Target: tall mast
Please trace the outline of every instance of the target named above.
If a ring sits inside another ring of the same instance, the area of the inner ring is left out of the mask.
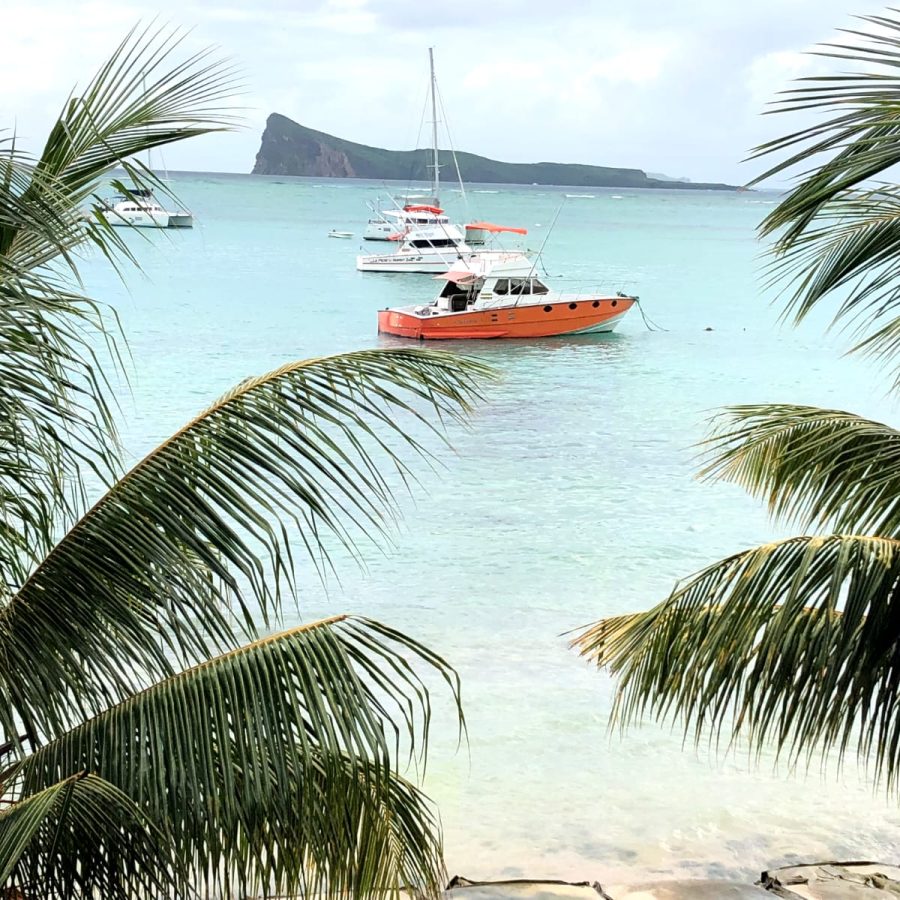
[[[432,129],[433,161],[432,193],[436,203],[439,198],[439,165],[438,142],[438,118],[436,100],[436,83],[433,56],[433,49],[431,46],[429,49],[431,99],[432,111]]]

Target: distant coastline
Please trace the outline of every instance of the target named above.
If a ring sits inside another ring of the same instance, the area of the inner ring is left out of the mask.
[[[429,181],[429,152],[423,149],[408,151],[389,150],[356,143],[308,128],[278,113],[273,113],[268,118],[251,174],[408,181]],[[638,169],[547,162],[529,163],[509,163],[458,151],[456,155],[463,181],[470,183],[542,185],[553,186],[735,191],[741,189],[736,185],[653,177]],[[445,171],[456,171],[449,151],[440,150],[441,166]]]

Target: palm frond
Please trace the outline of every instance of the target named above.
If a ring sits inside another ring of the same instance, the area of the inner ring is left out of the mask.
[[[775,155],[781,158],[753,183],[803,167],[794,186],[760,225],[761,236],[773,236],[771,282],[784,288],[786,316],[798,323],[826,299],[836,295],[841,298],[833,321],[853,327],[858,342],[855,347],[893,365],[900,384],[900,368],[893,363],[900,345],[900,290],[894,262],[900,249],[900,190],[890,185],[871,188],[872,180],[900,161],[900,19],[892,15],[862,17],[872,31],[847,30],[848,43],[825,44],[816,54],[852,63],[861,69],[848,74],[804,78],[781,96],[773,113],[825,113],[828,118],[755,148],[752,159]]]
[[[842,30],[851,43],[825,43],[814,55],[852,63],[861,68],[850,74],[805,77],[798,80],[798,86],[784,92],[772,112],[787,113],[825,111],[835,113],[829,118],[754,148],[751,159],[779,153],[783,158],[754,180],[755,184],[801,165],[808,165],[816,156],[825,155],[824,161],[803,171],[797,185],[766,219],[760,229],[765,236],[784,229],[779,238],[780,247],[788,246],[804,231],[823,206],[843,193],[871,179],[900,161],[900,64],[900,20],[888,15],[858,17],[861,21],[875,28],[871,31]]]
[[[111,412],[114,406],[100,363],[118,363],[117,331],[112,316],[103,315],[100,306],[72,290],[79,277],[75,249],[90,241],[112,261],[133,258],[120,234],[100,220],[81,222],[80,210],[111,166],[123,165],[139,185],[162,187],[147,168],[127,161],[136,153],[202,133],[232,127],[234,119],[222,106],[235,87],[233,71],[206,51],[179,61],[181,33],[152,26],[133,29],[79,97],[70,97],[39,159],[31,161],[18,150],[14,137],[0,141],[0,413],[4,418],[0,445],[0,599],[9,593],[84,509],[82,479],[89,469],[107,485],[118,470],[118,451]],[[110,349],[109,359],[97,359],[97,347]]]
[[[24,799],[0,813],[0,883],[4,897],[51,900],[89,900],[98,896],[112,900],[170,900],[174,897],[188,897],[184,881],[162,836],[135,804],[117,788],[95,776],[79,772]]]
[[[415,429],[438,432],[438,423],[465,415],[489,372],[483,365],[444,353],[402,349],[364,351],[287,365],[265,376],[243,382],[134,467],[71,529],[0,612],[0,647],[7,664],[0,676],[0,728],[7,734],[19,733],[23,722],[34,735],[59,735],[75,719],[101,710],[154,679],[173,674],[173,659],[187,665],[257,636],[257,622],[268,628],[277,620],[285,592],[294,593],[290,527],[298,531],[312,560],[327,559],[327,532],[353,550],[360,539],[377,537],[391,521],[393,475],[407,480],[411,473],[403,451],[428,455]]]
[[[102,313],[93,302],[55,285],[48,288],[45,277],[25,274],[15,278],[0,278],[0,521],[0,599],[18,587],[59,537],[86,508],[82,472],[89,471],[108,484],[118,468],[118,449],[112,412],[107,400],[108,390],[90,333],[103,328]]]
[[[705,443],[706,463],[701,476],[734,482],[767,501],[771,514],[806,528],[828,528],[841,533],[875,534],[900,538],[900,431],[848,412],[785,404],[730,406],[716,417],[714,435]]]
[[[402,746],[421,759],[427,742],[430,702],[423,666],[449,682],[459,711],[457,676],[440,658],[405,636],[369,620],[337,617],[276,634],[169,678],[71,730],[13,768],[25,797],[79,770],[93,771],[125,793],[170,837],[178,858],[192,870],[190,876],[217,895],[246,895],[251,889],[367,897],[411,883],[436,896],[442,879],[439,828],[425,799],[397,774],[397,755]]]
[[[582,655],[619,677],[613,715],[622,726],[650,714],[656,718],[679,720],[698,742],[705,731],[713,739],[745,737],[758,752],[771,744],[792,763],[819,750],[824,754],[835,748],[841,758],[852,747],[863,761],[871,759],[875,778],[896,789],[900,762],[900,542],[884,538],[838,535],[826,537],[801,537],[765,545],[728,558],[696,574],[650,611],[603,620],[587,628],[573,642]]]
[[[37,233],[46,243],[57,244],[59,252],[65,251],[65,243],[59,240],[59,234],[68,230],[70,223],[68,205],[60,202],[61,198],[54,179],[37,171],[32,161],[17,149],[14,137],[0,139],[0,229],[14,232],[28,230]],[[41,184],[41,188],[32,199],[24,196],[36,181]],[[4,258],[0,255],[0,267]]]
[[[900,250],[900,188],[883,187],[874,190],[846,192],[822,208],[813,223],[788,246],[777,250],[768,268],[769,286],[782,287],[786,300],[783,314],[798,324],[824,299],[837,292],[841,298],[834,316],[834,323],[844,323],[853,329],[860,342],[854,349],[865,349],[871,353],[896,351],[896,342],[884,338],[873,339],[868,333],[885,318],[896,329],[900,302],[900,286],[896,278],[894,262]]]

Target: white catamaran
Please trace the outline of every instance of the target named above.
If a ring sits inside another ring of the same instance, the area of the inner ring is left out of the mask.
[[[162,228],[193,228],[194,216],[188,209],[165,209],[149,187],[134,187],[128,190],[129,196],[121,194],[101,201],[101,212],[111,226],[120,226]],[[153,171],[152,151],[148,150],[146,163],[148,170]],[[168,183],[168,173],[164,161],[162,161],[164,175],[162,181]]]
[[[193,215],[185,209],[169,210],[162,207],[149,188],[132,188],[129,192],[132,196],[119,195],[102,201],[103,206],[102,211],[110,225],[119,226],[166,228],[189,228],[193,226]]]

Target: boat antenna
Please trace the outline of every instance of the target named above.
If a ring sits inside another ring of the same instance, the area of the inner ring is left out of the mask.
[[[436,81],[434,68],[433,47],[429,47],[430,79],[431,104],[432,108],[432,133],[433,155],[433,178],[432,176],[433,197],[437,203],[439,200],[439,192],[440,188],[439,179],[438,123],[438,113],[436,101]]]
[[[541,260],[544,250],[566,201],[565,196],[558,208],[550,225],[543,241],[538,251],[527,277],[529,281],[534,275],[537,264]],[[514,306],[518,305],[519,299],[518,297]]]
[[[549,228],[535,258],[535,259],[528,277],[532,277],[538,262],[542,257],[545,247],[550,237],[564,205],[566,201],[565,197],[564,197],[557,210]]]

